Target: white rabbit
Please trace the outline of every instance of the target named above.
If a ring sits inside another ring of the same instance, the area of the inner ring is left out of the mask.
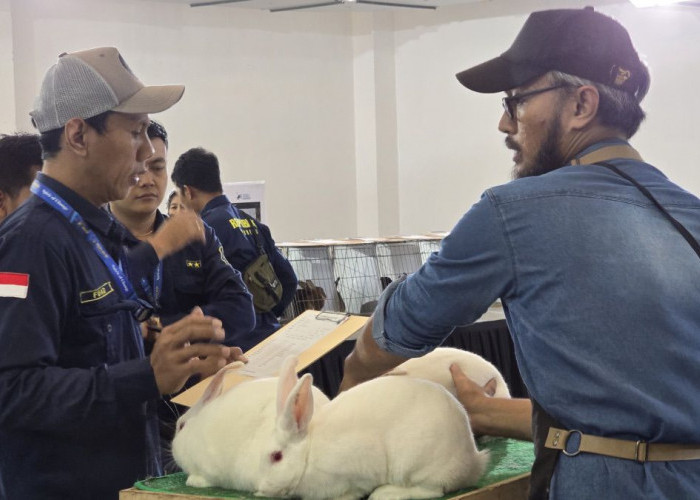
[[[409,359],[392,370],[386,375],[403,375],[430,380],[443,386],[455,396],[456,390],[449,368],[451,364],[457,363],[465,375],[484,388],[489,396],[511,398],[508,387],[502,375],[494,365],[475,353],[454,348],[440,347],[421,357]]]
[[[294,369],[295,359],[286,361],[278,378],[256,380],[237,385],[223,395],[204,403],[178,430],[173,442],[173,456],[188,476],[187,484],[193,486],[217,486],[254,492],[258,495],[272,497],[301,497],[305,499],[357,499],[371,493],[370,499],[406,499],[433,498],[475,483],[484,471],[488,461],[488,452],[477,450],[466,413],[458,401],[442,387],[434,383],[409,377],[383,377],[358,385],[325,404],[314,404],[319,392],[313,391],[310,373],[298,380]]]

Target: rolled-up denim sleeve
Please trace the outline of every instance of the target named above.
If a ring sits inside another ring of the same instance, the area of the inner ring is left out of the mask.
[[[432,254],[420,269],[403,280],[391,283],[380,297],[373,318],[373,338],[383,350],[406,357],[417,357],[429,352],[442,343],[455,327],[473,323],[486,311],[491,304],[513,286],[515,280],[510,249],[504,227],[497,208],[488,195],[484,195],[461,219],[442,243],[440,250]]]

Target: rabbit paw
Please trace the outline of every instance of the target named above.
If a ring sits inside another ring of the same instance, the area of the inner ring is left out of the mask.
[[[395,500],[418,499],[437,498],[441,497],[445,494],[441,488],[432,488],[418,486],[406,487],[388,484],[378,487],[373,491],[369,497],[369,500]]]
[[[214,486],[202,476],[194,474],[190,474],[187,479],[186,485],[191,487],[202,488]]]

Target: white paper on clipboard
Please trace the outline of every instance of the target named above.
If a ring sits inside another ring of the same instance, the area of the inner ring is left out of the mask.
[[[345,340],[357,333],[367,323],[367,317],[332,312],[307,310],[269,337],[246,352],[248,363],[242,367],[226,374],[223,384],[225,391],[239,383],[263,377],[276,376],[285,358],[290,355],[298,356],[296,371],[303,369]],[[192,406],[202,395],[213,378],[212,375],[173,398],[173,402],[186,406]]]
[[[291,355],[298,356],[334,330],[349,317],[343,313],[320,312],[310,314],[304,314],[286,328],[283,335],[278,335],[254,351],[247,354],[248,362],[245,366],[238,370],[239,374],[257,378],[275,376],[285,358]]]

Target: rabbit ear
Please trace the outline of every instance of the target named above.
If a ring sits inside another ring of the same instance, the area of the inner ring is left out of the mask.
[[[277,412],[278,416],[282,412],[288,396],[293,389],[298,380],[296,373],[296,365],[298,361],[296,357],[292,356],[288,356],[284,361],[280,369],[277,390]]]
[[[314,405],[311,387],[312,383],[312,375],[307,373],[298,380],[291,390],[285,395],[278,393],[278,404],[277,427],[283,434],[286,438],[295,437],[302,437],[306,435],[309,423],[312,417]],[[277,389],[283,389],[283,385],[281,382]],[[284,401],[281,409],[279,404],[280,400]]]
[[[492,397],[495,395],[497,387],[497,382],[495,377],[490,378],[483,387],[485,392],[487,395]]]
[[[204,406],[223,393],[223,382],[227,373],[232,370],[243,366],[243,362],[237,361],[223,367],[217,372],[201,397],[196,404],[198,408]]]

